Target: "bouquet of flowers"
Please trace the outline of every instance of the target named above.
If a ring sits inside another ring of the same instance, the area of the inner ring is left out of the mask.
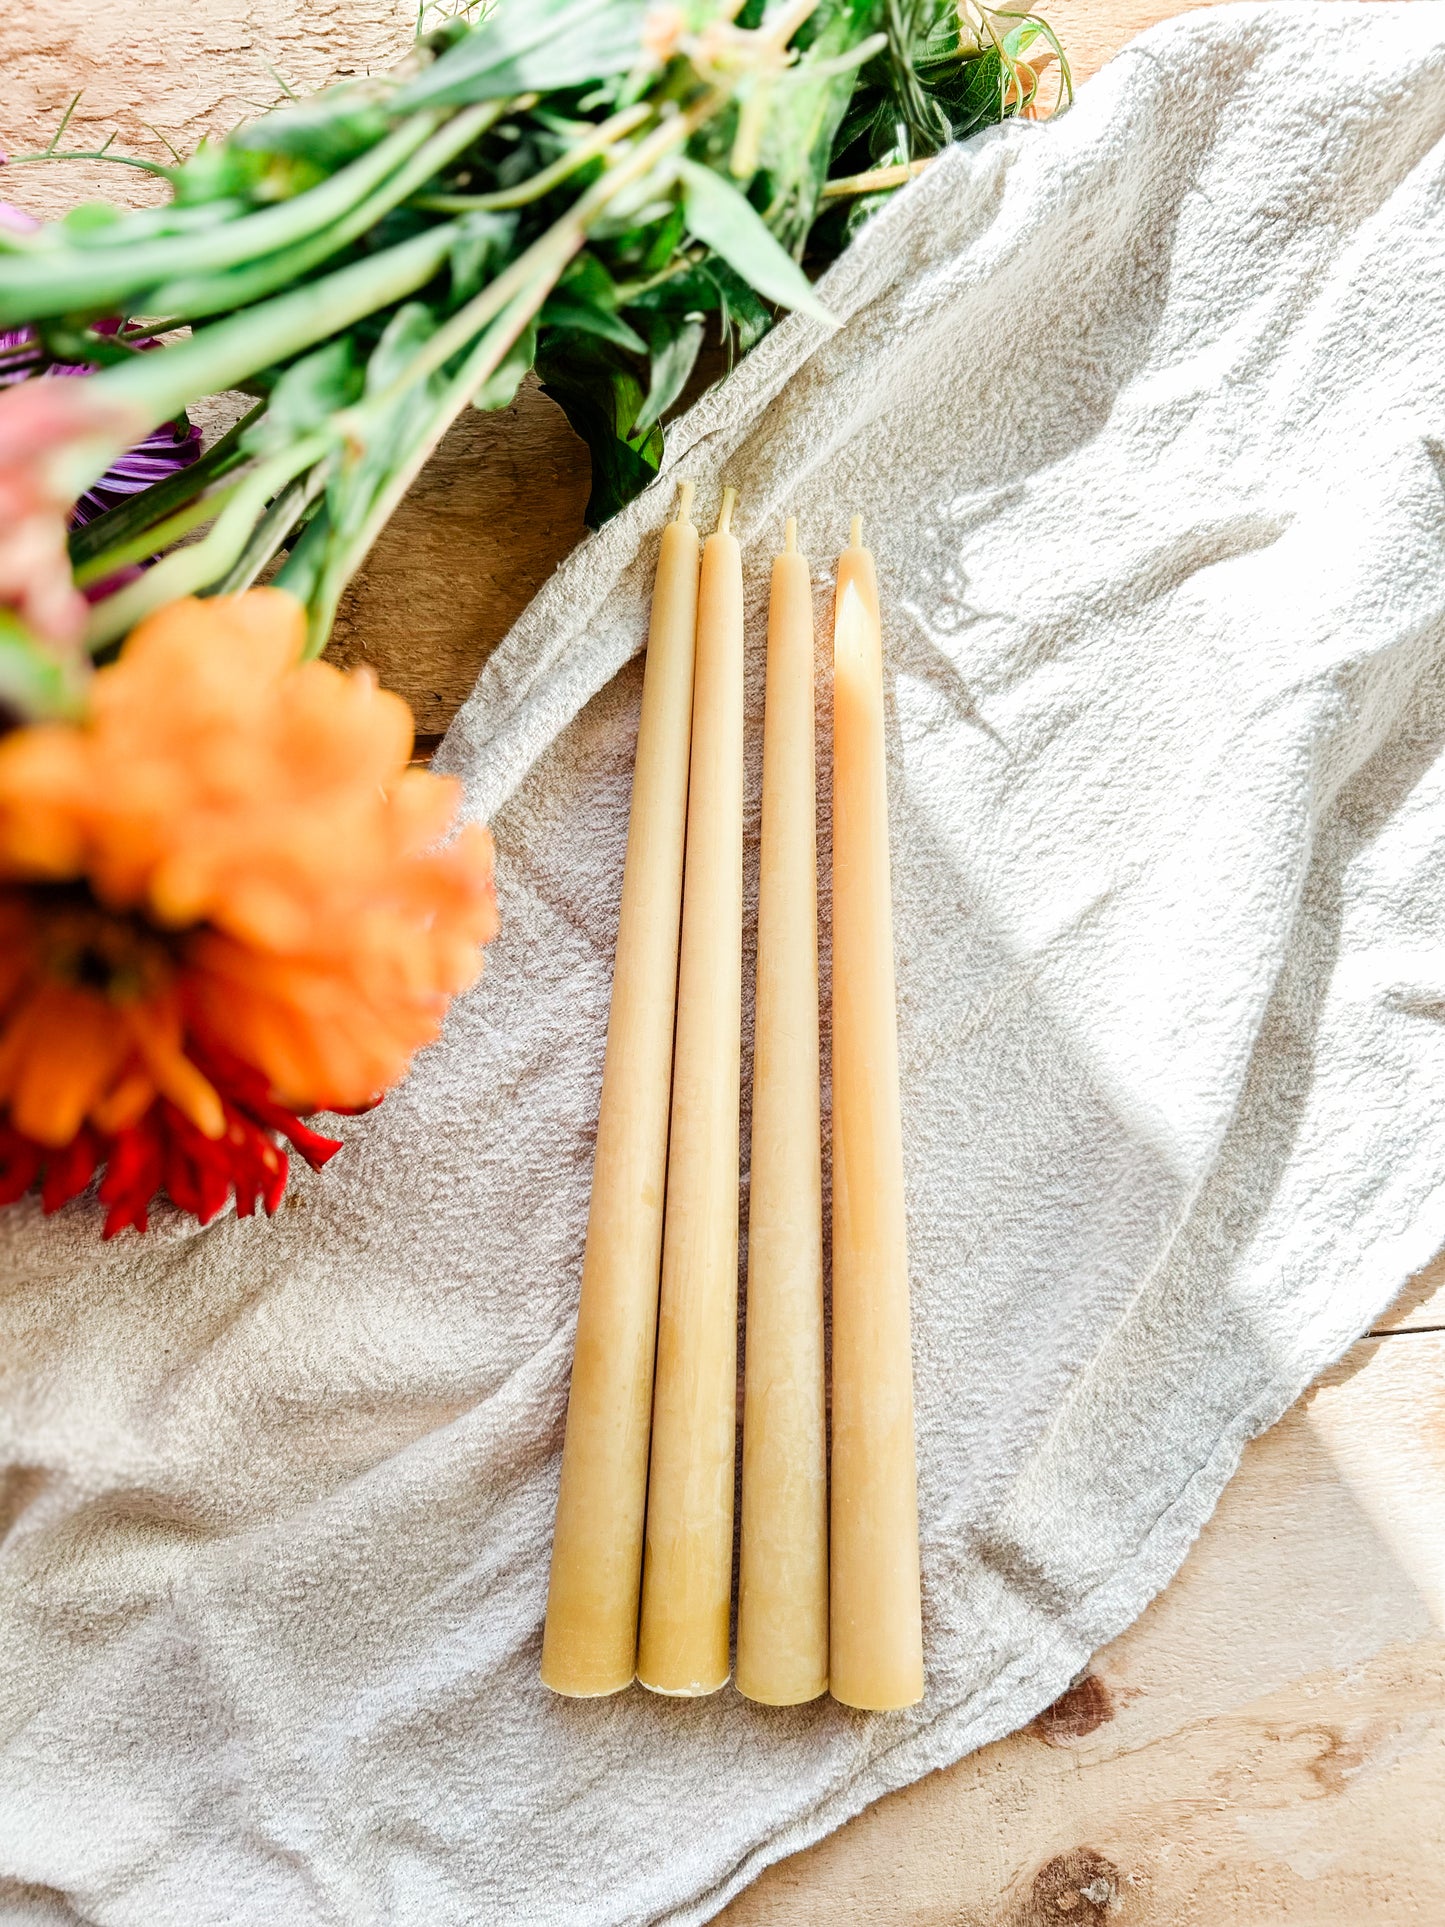
[[[283,106],[169,167],[170,201],[139,213],[86,204],[49,228],[0,217],[0,866],[0,1202],[37,1190],[48,1211],[100,1178],[108,1233],[144,1223],[158,1191],[198,1217],[275,1205],[286,1180],[284,1140],[315,1164],[337,1148],[302,1120],[375,1102],[438,1028],[449,999],[474,979],[495,924],[489,841],[479,825],[456,831],[452,785],[409,765],[411,721],[401,701],[320,661],[342,589],[448,426],[465,407],[502,407],[532,367],[590,449],[594,525],[647,485],[710,321],[745,352],[784,307],[823,313],[803,265],[835,255],[867,212],[949,142],[1037,104],[1051,62],[1067,98],[1067,64],[1045,23],[953,0],[683,0],[504,0],[489,12],[466,7],[421,38],[405,67]],[[185,411],[202,396],[240,389],[255,401],[241,422],[202,453]]]

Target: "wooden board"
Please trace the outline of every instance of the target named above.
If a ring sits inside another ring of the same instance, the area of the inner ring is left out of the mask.
[[[726,1927],[1070,1927],[1105,1921],[1158,1927],[1377,1927],[1445,1922],[1445,1915],[1445,1512],[1445,1332],[1367,1339],[1272,1431],[1254,1444],[1177,1579],[1126,1635],[1097,1656],[1087,1674],[1035,1725],[885,1800],[817,1847],[770,1870],[719,1917]]]

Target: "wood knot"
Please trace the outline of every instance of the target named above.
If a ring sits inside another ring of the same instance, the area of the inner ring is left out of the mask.
[[[1114,1864],[1091,1847],[1079,1847],[1054,1857],[1036,1871],[1029,1892],[1014,1917],[1011,1927],[1088,1927],[1089,1923],[1102,1922],[1117,1914],[1123,1905],[1124,1876]]]
[[[1114,1717],[1115,1709],[1114,1699],[1105,1683],[1096,1675],[1086,1672],[1079,1676],[1061,1696],[1035,1718],[1029,1729],[1046,1743],[1055,1746],[1064,1746],[1091,1733]]]

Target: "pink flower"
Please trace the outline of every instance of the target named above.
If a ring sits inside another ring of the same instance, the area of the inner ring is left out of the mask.
[[[61,457],[79,445],[103,443],[122,449],[135,440],[143,424],[132,413],[93,399],[88,382],[40,379],[23,381],[0,394],[0,603],[15,609],[36,636],[70,650],[79,646],[86,625],[87,601],[73,583],[66,542],[75,500],[58,473]]]
[[[65,489],[49,477],[50,457],[70,443],[116,433],[129,442],[125,417],[115,409],[98,409],[85,393],[58,394],[50,381],[34,381],[35,375],[83,377],[93,371],[86,364],[55,364],[43,369],[31,329],[0,331],[0,390],[12,390],[0,396],[0,603],[16,609],[35,633],[53,643],[75,647],[83,631],[88,601],[111,590],[137,570],[92,586],[88,598],[73,587],[65,538],[69,531],[194,460],[201,450],[199,429],[166,423],[117,456],[105,473],[72,504]],[[41,223],[11,204],[0,202],[0,226],[20,233],[36,230]],[[97,332],[112,333],[122,324],[116,320],[97,324]]]

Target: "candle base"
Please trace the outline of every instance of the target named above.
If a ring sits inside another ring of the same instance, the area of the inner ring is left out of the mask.
[[[746,1686],[739,1678],[736,1688],[740,1695],[759,1705],[780,1707],[807,1704],[827,1695],[829,1689],[826,1680],[822,1684],[795,1690],[782,1690],[776,1691]]]
[[[650,1692],[663,1697],[688,1698],[707,1697],[719,1691],[728,1684],[731,1677],[730,1672],[715,1684],[696,1684],[677,1687],[666,1686],[646,1680],[640,1674],[636,1676],[636,1682]]]
[[[830,1695],[836,1702],[853,1710],[876,1712],[900,1710],[920,1703],[924,1696],[921,1686],[916,1691],[911,1688],[902,1689],[895,1693],[888,1692],[870,1693],[864,1690],[846,1690],[832,1684],[829,1689]]]
[[[629,1673],[624,1677],[610,1680],[605,1684],[592,1684],[566,1683],[554,1677],[550,1677],[545,1667],[540,1674],[541,1682],[546,1689],[560,1697],[576,1699],[592,1699],[612,1696],[632,1684],[633,1675]]]

